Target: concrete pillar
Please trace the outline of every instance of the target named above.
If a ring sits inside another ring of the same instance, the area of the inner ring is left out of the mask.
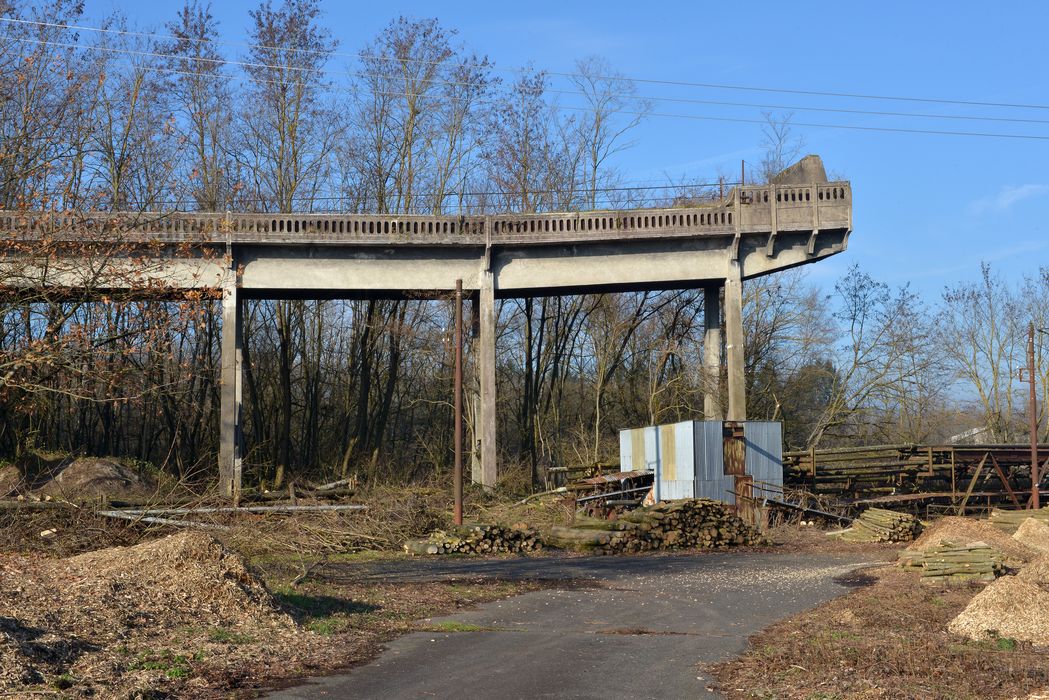
[[[478,317],[480,329],[478,344],[478,374],[480,394],[480,427],[479,431],[481,460],[480,483],[487,489],[493,488],[496,484],[498,472],[497,465],[498,454],[496,438],[497,433],[496,360],[496,317],[494,291],[494,274],[490,271],[482,271],[479,295],[479,312]]]
[[[718,284],[704,287],[704,319],[705,327],[703,359],[704,401],[704,417],[708,420],[721,420],[723,416],[720,398],[720,385],[722,354],[721,319],[721,292],[724,285]]]
[[[222,311],[220,414],[219,485],[220,494],[235,501],[239,498],[242,476],[241,428],[243,327],[242,306],[235,284],[230,284],[223,290]]]
[[[742,283],[739,263],[731,260],[728,265],[728,274],[725,282],[724,305],[725,333],[725,347],[727,358],[727,392],[728,396],[727,419],[731,421],[739,421],[746,420],[746,406],[744,336],[742,318]]]

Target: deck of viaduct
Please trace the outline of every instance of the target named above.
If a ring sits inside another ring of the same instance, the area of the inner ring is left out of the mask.
[[[496,441],[496,300],[500,298],[661,289],[704,289],[706,334],[703,364],[715,387],[727,363],[727,420],[745,420],[744,344],[741,281],[826,258],[845,250],[852,227],[852,194],[849,182],[827,182],[819,157],[809,156],[767,185],[734,187],[724,198],[706,204],[677,208],[479,216],[389,216],[289,213],[103,213],[107,221],[125,219],[124,237],[148,246],[159,260],[158,273],[169,288],[221,293],[223,315],[221,362],[220,491],[234,497],[241,487],[243,444],[241,435],[243,304],[245,299],[334,298],[389,298],[453,292],[457,279],[478,302],[479,337],[476,346],[480,396],[480,473],[474,478],[489,487],[496,483],[498,453]],[[75,235],[74,223],[84,219],[46,213],[0,212],[0,226],[10,237],[45,227]],[[720,403],[713,391],[704,403],[708,418],[718,417]]]

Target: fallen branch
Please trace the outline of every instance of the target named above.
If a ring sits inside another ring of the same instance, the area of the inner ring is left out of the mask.
[[[333,490],[345,486],[350,486],[355,480],[351,478],[347,478],[324,484],[310,487],[307,489],[310,490],[320,492]]]
[[[530,501],[543,496],[563,493],[567,493],[567,487],[559,487],[554,489],[533,494],[517,502],[515,505],[524,505]]]
[[[324,504],[322,505],[289,505],[226,507],[176,508],[144,509],[129,509],[118,511],[126,514],[150,516],[231,513],[282,513],[305,512],[338,511],[354,511],[367,510],[369,506],[356,504]]]
[[[183,527],[190,527],[202,529],[217,530],[228,530],[227,526],[189,521],[147,516],[141,514],[116,511],[97,511],[98,514],[106,517],[123,519],[135,522]]]

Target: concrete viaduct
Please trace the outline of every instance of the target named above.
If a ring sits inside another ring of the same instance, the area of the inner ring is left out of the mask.
[[[745,419],[744,346],[741,281],[818,260],[845,250],[852,225],[852,194],[849,182],[828,182],[820,158],[809,155],[766,185],[735,187],[720,201],[682,208],[477,216],[383,216],[328,214],[204,213],[103,213],[106,220],[126,219],[125,237],[157,249],[163,282],[172,289],[222,291],[220,491],[230,497],[240,490],[242,463],[241,415],[242,303],[245,299],[406,297],[417,293],[451,293],[458,278],[479,301],[479,335],[477,365],[479,371],[481,484],[493,487],[497,477],[495,299],[500,298],[640,290],[703,288],[705,292],[705,369],[709,377],[721,377],[722,344],[727,366],[727,419]],[[0,212],[0,226],[11,236],[40,226],[62,229],[62,215]],[[716,417],[719,403],[713,393],[704,401],[707,417]]]

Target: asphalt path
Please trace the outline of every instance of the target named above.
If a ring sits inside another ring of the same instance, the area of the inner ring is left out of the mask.
[[[591,580],[595,585],[536,591],[429,621],[435,627],[452,622],[464,632],[415,632],[391,641],[377,660],[343,674],[308,680],[304,685],[272,693],[269,698],[496,698],[503,700],[542,698],[716,698],[703,666],[739,655],[749,636],[780,619],[816,606],[847,591],[846,575],[873,561],[859,555],[738,553],[727,552],[696,555],[663,555],[624,557],[552,557],[485,560],[440,558],[345,566],[327,571],[326,576],[391,581],[449,580],[467,577],[571,579]]]

